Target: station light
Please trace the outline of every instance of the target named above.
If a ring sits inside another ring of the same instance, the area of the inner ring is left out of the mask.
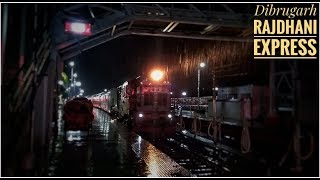
[[[74,73],[73,76],[76,77],[77,77],[77,73]]]
[[[201,68],[205,67],[205,63],[201,62],[200,65]]]
[[[84,90],[82,89],[80,89],[80,93],[84,93]]]
[[[104,89],[104,92],[107,92],[107,89]]]
[[[90,23],[80,22],[65,22],[65,31],[68,32],[74,33],[76,34],[87,35],[91,35],[91,25]]]
[[[172,118],[172,115],[170,114],[168,114],[168,118]]]
[[[218,87],[215,87],[215,90],[218,91]]]
[[[81,82],[76,82],[75,85],[77,86],[81,86]]]
[[[58,83],[59,85],[63,85],[64,84],[62,80],[59,80]]]
[[[186,92],[182,92],[182,95],[185,96],[186,96]]]
[[[141,113],[139,113],[139,117],[142,118],[143,116],[143,114]]]
[[[159,81],[163,78],[164,74],[161,70],[155,70],[151,72],[151,78],[155,81]]]
[[[69,61],[69,64],[72,68],[75,64],[74,63],[74,61],[71,61],[70,63]]]

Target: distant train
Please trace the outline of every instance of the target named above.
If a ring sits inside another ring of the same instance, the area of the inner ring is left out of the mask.
[[[155,70],[150,75],[150,77],[140,76],[125,82],[120,86],[98,94],[94,95],[90,98],[94,105],[94,106],[102,109],[108,112],[113,116],[117,117],[119,121],[125,122],[136,132],[142,134],[151,135],[154,137],[169,137],[175,133],[175,122],[174,115],[170,109],[170,98],[171,84],[165,80],[163,71]]]

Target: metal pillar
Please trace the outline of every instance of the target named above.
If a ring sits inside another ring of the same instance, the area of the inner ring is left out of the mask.
[[[300,97],[300,81],[298,77],[299,76],[298,74],[297,63],[295,60],[293,63],[293,67],[291,67],[292,77],[292,81],[293,89],[292,87],[293,101],[293,105],[292,116],[294,120],[294,136],[293,143],[295,155],[295,165],[294,171],[300,172],[302,171],[301,156],[301,144],[300,140],[301,132],[300,121],[298,109],[298,97]]]
[[[22,7],[21,20],[20,39],[19,56],[19,61],[18,63],[19,69],[22,67],[25,62],[25,50],[26,42],[25,44],[26,34],[26,21],[27,13],[26,6],[24,6]],[[20,88],[23,84],[23,71],[21,71],[19,75],[19,86]]]
[[[213,84],[213,88],[212,86],[213,94],[212,100],[213,112],[213,118],[216,117],[217,117],[216,104],[216,94],[215,85],[216,87],[215,83],[216,85],[215,80],[215,75],[213,72],[213,78],[212,76]]]
[[[291,118],[293,121],[293,145],[289,148],[293,148],[295,167],[290,170],[297,172],[301,172],[303,167],[301,161],[302,161],[301,156],[301,140],[300,142],[301,135],[301,131],[299,105],[298,103],[301,101],[300,96],[301,98],[300,88],[301,88],[298,70],[298,66],[296,61],[287,62],[287,70],[275,70],[275,62],[271,61],[270,64],[270,113],[276,113],[276,110],[283,111],[287,111],[291,112]],[[276,106],[274,101],[278,94],[289,97],[292,101],[291,107],[285,108]],[[290,89],[286,92],[280,92],[280,85],[285,85]],[[286,153],[280,163],[281,167],[286,158],[288,154]],[[275,78],[278,77],[278,79]]]
[[[43,146],[45,145],[46,139],[45,140],[47,131],[46,127],[46,123],[49,118],[48,114],[47,110],[48,112],[48,97],[50,97],[48,92],[48,84],[49,84],[48,80],[48,76],[47,75],[43,78],[42,83],[43,81],[43,95],[44,95],[42,99],[43,104],[42,117],[40,120],[40,129],[39,129],[41,137],[40,142],[41,144],[39,145]],[[49,101],[53,100],[50,98]]]
[[[71,76],[70,83],[71,81],[70,87],[71,85],[70,90],[70,96],[73,96],[74,92],[74,86],[75,86],[74,81],[73,66],[72,65],[71,70]],[[73,86],[71,86],[72,84]]]
[[[198,68],[198,85],[197,89],[198,95],[198,110],[200,110],[200,68]]]
[[[274,77],[275,71],[275,65],[274,61],[270,61],[270,65],[269,82],[269,115],[273,115],[271,114],[275,113],[275,105],[274,107],[275,103],[274,101],[275,93],[275,79],[274,81],[275,75]]]
[[[1,27],[2,25],[1,33],[2,31],[1,40],[2,38],[1,43],[1,49],[2,47],[1,52],[2,52],[1,57],[1,62],[2,68],[4,67],[5,55],[5,51],[7,35],[7,30],[8,26],[7,28],[8,20],[8,4],[3,4],[2,13],[2,23]],[[3,72],[3,71],[4,70],[0,71]]]

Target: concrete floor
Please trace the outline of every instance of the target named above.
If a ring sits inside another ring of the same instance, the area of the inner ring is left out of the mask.
[[[87,132],[71,131],[67,132],[66,139],[63,138],[62,123],[60,118],[59,125],[58,136],[52,142],[51,151],[49,155],[50,159],[48,171],[48,176],[69,177],[94,176],[95,177],[159,177],[190,176],[189,172],[171,159],[137,134],[129,132],[126,127],[119,124],[113,120],[104,111],[94,109],[95,118],[92,130],[88,136]]]

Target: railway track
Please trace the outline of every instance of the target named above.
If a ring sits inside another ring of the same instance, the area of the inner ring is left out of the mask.
[[[239,155],[230,152],[216,146],[205,143],[191,137],[185,135],[179,132],[177,132],[175,136],[176,137],[164,139],[156,141],[150,141],[153,145],[166,154],[180,165],[187,169],[191,172],[193,176],[202,177],[227,176],[225,177],[236,176],[262,176],[264,171],[263,170],[262,165],[251,161]]]

